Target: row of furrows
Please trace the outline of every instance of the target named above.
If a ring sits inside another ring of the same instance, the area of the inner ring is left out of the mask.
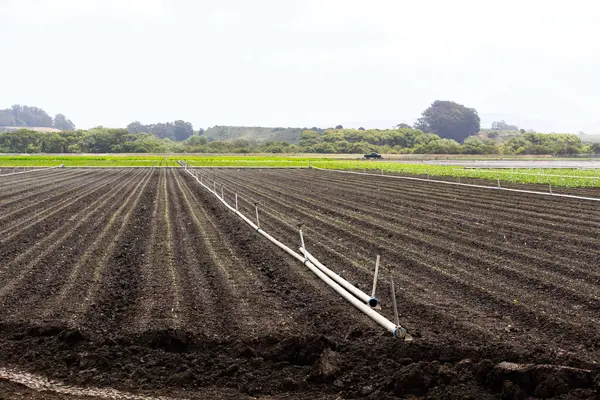
[[[227,281],[223,277],[212,255],[203,245],[206,238],[200,233],[190,231],[185,220],[185,211],[182,207],[180,190],[177,186],[172,171],[164,169],[157,172],[157,187],[149,204],[144,219],[150,221],[144,252],[140,255],[142,260],[135,295],[130,292],[129,309],[123,311],[122,319],[127,322],[124,329],[141,332],[150,330],[179,329],[185,328],[215,336],[223,332],[235,332],[234,325],[235,318],[232,305],[228,302],[232,297],[228,291]]]
[[[139,331],[186,328],[210,336],[229,336],[241,333],[259,335],[269,332],[287,332],[298,328],[296,316],[303,310],[305,320],[314,320],[314,310],[304,310],[310,299],[306,287],[312,285],[313,293],[319,293],[319,285],[311,279],[301,294],[299,289],[290,290],[283,285],[286,279],[293,279],[296,274],[287,262],[273,262],[269,260],[269,265],[256,265],[255,253],[247,254],[240,250],[237,242],[227,230],[232,225],[230,220],[225,227],[215,220],[221,211],[217,208],[208,208],[207,199],[199,193],[198,187],[191,186],[174,171],[162,171],[153,203],[151,215],[152,227],[137,289],[137,298],[131,300],[131,309],[124,311],[128,329]],[[293,291],[296,295],[297,303],[285,300]]]
[[[8,175],[0,176],[0,182],[2,185],[6,184],[8,188],[17,186],[31,182],[38,178],[46,176],[58,175],[67,171],[64,169],[45,169],[43,170],[39,170],[35,173],[21,174]]]
[[[111,211],[108,216],[97,229],[93,231],[94,241],[89,245],[81,256],[74,260],[68,271],[61,280],[62,284],[51,301],[47,301],[43,311],[43,318],[67,319],[68,323],[76,326],[88,312],[95,313],[95,299],[102,290],[100,280],[111,259],[115,250],[130,224],[134,212],[139,206],[142,197],[151,183],[153,175],[152,171],[144,171],[135,175],[135,179],[128,180],[123,188],[119,201],[115,201]]]
[[[370,197],[360,190],[349,188],[343,191],[323,189],[315,179],[310,182],[312,190],[321,194],[307,199],[301,187],[307,184],[295,182],[294,177],[285,176],[285,183],[280,179],[271,179],[259,176],[255,180],[256,186],[265,187],[268,183],[270,190],[277,191],[278,195],[294,198],[302,197],[305,202],[315,206],[327,208],[330,201],[334,201],[345,209],[360,214],[361,218],[380,217],[378,223],[389,221],[398,222],[394,226],[395,231],[399,227],[410,228],[411,234],[415,230],[431,235],[446,236],[446,230],[465,234],[471,234],[473,238],[463,238],[468,246],[487,250],[491,247],[500,254],[512,258],[519,255],[522,263],[544,264],[544,268],[560,272],[560,278],[566,275],[580,281],[582,277],[597,282],[600,275],[589,269],[591,258],[600,257],[600,252],[595,247],[595,241],[586,235],[576,234],[556,234],[549,230],[539,229],[540,224],[536,223],[537,230],[523,223],[517,212],[498,216],[498,212],[485,210],[479,213],[463,208],[456,211],[446,212],[436,204],[420,201],[405,193],[389,196],[380,194]],[[369,200],[379,201],[375,212],[370,206]],[[432,219],[426,222],[421,219],[421,215],[427,215]],[[548,253],[555,253],[553,262],[548,260]],[[523,253],[522,246],[527,246],[527,253]],[[328,198],[324,201],[319,201],[319,197]],[[580,260],[583,255],[587,258],[584,262]],[[477,238],[486,238],[485,242]],[[584,255],[582,248],[587,248]]]
[[[86,304],[87,313],[70,310],[71,302],[63,302],[61,307],[51,306],[57,317],[65,314],[78,316],[72,323],[91,326],[100,325],[104,330],[117,329],[138,331],[159,330],[173,328],[190,330],[212,336],[228,336],[240,333],[258,335],[267,333],[297,331],[299,320],[307,324],[333,320],[329,314],[315,319],[317,307],[310,307],[312,296],[328,293],[311,277],[307,279],[303,270],[284,260],[273,260],[272,252],[260,248],[245,252],[243,246],[248,246],[260,238],[244,239],[242,245],[236,236],[240,229],[229,230],[241,221],[220,221],[228,213],[211,203],[215,201],[201,192],[200,188],[175,171],[156,171],[149,189],[136,209],[144,211],[134,219],[147,232],[143,238],[132,238],[127,227],[125,237],[118,238],[121,247],[135,239],[136,246],[128,246],[128,255],[119,255],[119,249],[111,251],[103,271],[94,282],[84,281],[72,282],[70,287],[94,288],[99,297],[73,302]],[[244,228],[245,235],[252,237],[255,233]],[[123,256],[128,258],[127,264],[119,262]],[[288,281],[300,282],[290,286]]]
[[[586,260],[580,258],[587,244],[570,245],[570,249],[574,249],[568,257],[554,254],[552,260],[547,257],[553,253],[565,254],[565,248],[560,246],[541,252],[529,247],[524,251],[522,246],[505,241],[499,246],[494,239],[495,232],[480,228],[478,224],[462,227],[451,216],[446,218],[437,217],[432,221],[420,217],[425,213],[414,216],[395,213],[393,207],[378,202],[378,210],[374,213],[367,207],[361,206],[360,193],[355,193],[351,200],[340,200],[339,197],[331,198],[328,193],[322,192],[325,200],[303,196],[302,191],[279,184],[275,181],[269,181],[269,195],[275,193],[278,198],[297,203],[306,209],[315,210],[351,224],[362,224],[377,232],[377,238],[386,244],[399,239],[406,245],[421,251],[429,251],[436,250],[443,254],[450,247],[456,261],[468,266],[476,264],[480,270],[474,272],[479,275],[481,267],[487,268],[486,275],[497,274],[509,280],[516,280],[533,290],[550,292],[557,297],[570,297],[596,313],[600,306],[600,274],[589,269],[593,263],[586,253]],[[530,266],[538,276],[533,278],[530,271],[523,271],[520,266],[524,264]],[[328,208],[333,200],[341,207],[333,212]],[[267,183],[258,179],[256,183],[259,187],[265,187]],[[346,190],[344,198],[354,193]],[[526,241],[535,240],[532,236]],[[569,239],[563,237],[563,242]]]
[[[214,323],[206,333],[215,336],[232,336],[243,329],[247,329],[253,333],[258,332],[258,322],[252,319],[251,299],[245,285],[246,272],[240,263],[234,251],[224,240],[219,230],[214,224],[203,202],[199,201],[194,192],[181,177],[178,172],[174,172],[172,179],[175,189],[178,222],[179,226],[186,227],[180,233],[182,238],[180,250],[185,257],[193,261],[187,264],[190,269],[185,272],[196,274],[196,279],[193,283],[205,307],[205,311],[211,318]]]
[[[21,216],[26,215],[40,204],[46,204],[60,198],[65,194],[73,193],[83,187],[85,181],[90,174],[85,174],[78,173],[67,176],[64,176],[59,179],[53,179],[48,182],[42,181],[37,185],[33,185],[22,190],[7,199],[0,206],[0,212],[2,215],[2,221],[6,221]]]
[[[110,239],[108,246],[98,259],[92,265],[92,271],[81,277],[86,280],[73,287],[86,286],[80,307],[75,309],[70,320],[74,325],[86,327],[90,330],[99,330],[106,334],[115,333],[128,328],[132,321],[129,317],[133,310],[136,310],[141,291],[142,279],[145,267],[145,257],[151,238],[149,234],[153,225],[152,214],[153,204],[157,192],[161,190],[158,177],[160,170],[152,169],[138,169],[148,173],[148,177],[137,191],[135,186],[130,186],[128,192],[132,196],[117,223],[118,229]]]
[[[456,299],[441,296],[431,289],[429,283],[417,278],[412,274],[403,274],[394,278],[399,289],[398,295],[401,306],[401,322],[414,333],[419,331],[419,336],[430,336],[452,331],[451,335],[441,339],[452,341],[455,336],[474,344],[496,339],[495,333],[475,324],[463,325],[456,322],[468,315],[469,320],[477,321],[487,318],[487,310],[480,311],[465,307],[464,299]],[[326,264],[331,266],[363,291],[370,293],[370,286],[372,279],[372,269],[363,267],[367,265],[374,266],[374,260],[369,258],[376,253],[374,249],[357,249],[361,241],[361,236],[346,237],[339,235],[336,227],[324,227],[323,231],[305,226],[305,232],[309,233],[305,238],[307,247],[315,256],[325,255]],[[291,244],[299,241],[297,221],[306,221],[303,217],[292,222],[293,207],[288,208],[284,206],[268,210],[268,218],[261,219],[261,227],[285,243]],[[383,311],[388,317],[392,317],[388,283],[385,279],[379,281],[377,297],[383,295]],[[240,210],[252,218],[255,210],[248,205],[244,198],[240,197]],[[349,320],[345,325],[350,330],[359,328]],[[344,303],[337,300],[327,302],[327,309],[334,304]],[[433,325],[424,324],[425,321],[436,321]],[[345,313],[356,317],[357,313],[354,309],[353,314]],[[261,204],[261,216],[264,211]],[[385,277],[385,271],[379,275]],[[320,303],[321,298],[316,297]],[[230,196],[229,201],[234,201]]]
[[[541,217],[543,223],[550,223],[555,222],[560,225],[556,228],[586,228],[579,231],[586,232],[590,229],[596,232],[600,231],[600,215],[597,215],[597,203],[590,201],[543,196],[532,194],[497,191],[477,188],[445,185],[432,182],[418,182],[374,176],[375,177],[350,176],[340,173],[302,170],[297,172],[296,179],[308,179],[317,183],[335,185],[336,188],[354,188],[363,190],[365,196],[373,195],[374,188],[383,193],[396,195],[409,194],[414,199],[430,200],[434,203],[445,206],[440,210],[445,212],[445,207],[462,206],[471,209],[497,210],[507,212],[512,207],[518,208],[521,215],[533,221]],[[272,174],[276,177],[282,174],[289,178],[287,171],[266,171],[265,175]],[[578,223],[572,226],[564,225],[565,222]]]
[[[511,277],[521,274],[520,269],[511,267],[510,263],[526,264],[531,266],[548,280],[558,281],[562,284],[570,281],[578,286],[587,286],[593,296],[598,297],[597,285],[600,275],[595,268],[590,268],[598,258],[598,252],[595,248],[594,241],[580,234],[547,235],[538,232],[524,224],[519,224],[514,221],[519,219],[518,213],[513,212],[510,218],[496,216],[497,212],[476,213],[469,210],[464,210],[446,215],[436,210],[437,206],[418,202],[409,206],[396,198],[404,195],[385,198],[385,204],[380,196],[375,214],[368,206],[363,206],[364,202],[362,191],[349,189],[343,192],[321,191],[319,193],[340,205],[353,214],[359,214],[360,220],[371,219],[381,225],[388,225],[388,232],[382,234],[390,236],[395,234],[398,229],[405,229],[412,236],[424,236],[424,240],[417,237],[413,238],[417,243],[427,247],[431,246],[429,238],[437,236],[443,240],[449,231],[456,234],[458,242],[467,247],[470,253],[479,253],[479,257],[488,258],[491,251],[505,267],[505,272]],[[278,188],[282,195],[292,192],[302,194],[299,190],[279,185]],[[309,200],[313,207],[318,198],[313,197]],[[523,278],[534,284],[527,273]],[[421,215],[428,215],[429,221],[423,221]],[[310,187],[318,187],[318,183],[312,181]],[[551,290],[552,286],[544,289]]]
[[[82,175],[78,171],[72,170],[70,171],[60,171],[48,174],[33,176],[28,179],[23,179],[19,181],[11,182],[7,182],[0,179],[0,183],[2,190],[0,193],[0,205],[4,206],[8,202],[15,198],[22,197],[22,194],[26,193],[32,189],[39,190],[48,188],[69,180],[74,177]]]
[[[1,239],[0,258],[5,270],[11,264],[23,264],[36,257],[40,250],[46,246],[54,243],[57,236],[66,238],[65,233],[72,229],[75,224],[82,225],[81,217],[88,211],[92,211],[102,201],[108,202],[110,198],[102,198],[107,195],[112,196],[118,194],[119,188],[125,187],[123,183],[113,186],[104,183],[117,181],[115,177],[108,177],[105,181],[101,179],[97,182],[93,191],[88,193],[82,198],[87,201],[77,201],[77,195],[72,195],[75,199],[68,202],[67,217],[57,212],[45,221],[39,221],[23,226],[21,230],[17,230],[6,235]],[[38,207],[43,208],[43,203]]]
[[[399,213],[410,216],[411,214],[417,216],[421,213],[426,213],[440,221],[449,220],[449,215],[460,224],[480,225],[479,229],[486,229],[486,225],[492,224],[505,232],[503,235],[520,235],[525,238],[527,233],[533,237],[529,244],[539,246],[541,252],[544,248],[539,239],[542,234],[545,239],[556,241],[560,245],[565,246],[565,237],[560,233],[552,233],[563,228],[567,230],[568,237],[576,237],[578,244],[593,244],[593,240],[586,236],[594,234],[588,230],[582,230],[576,227],[585,223],[586,219],[593,218],[593,214],[589,213],[575,221],[564,221],[560,223],[544,224],[544,214],[540,214],[538,219],[531,220],[531,225],[523,224],[523,217],[520,211],[521,205],[515,203],[514,207],[519,207],[519,213],[506,211],[507,203],[504,207],[490,208],[480,207],[476,201],[465,202],[464,198],[456,199],[423,199],[409,191],[402,190],[382,192],[380,188],[376,188],[377,197],[373,197],[374,189],[372,185],[367,188],[357,187],[357,185],[348,185],[340,192],[336,187],[335,202],[341,201],[350,193],[353,197],[347,201],[355,204],[357,195],[363,204],[376,199],[385,198],[386,202],[379,206],[391,210],[397,209]],[[268,175],[264,180],[265,182],[276,181],[283,178],[289,184],[291,188],[298,187],[302,188],[307,182],[295,182],[292,175],[280,177]],[[315,193],[331,193],[327,186],[321,188],[318,180],[311,180],[310,184]],[[529,227],[532,225],[541,228],[539,233]],[[592,249],[590,254],[597,254],[598,250]],[[450,203],[459,201],[459,205],[454,206]],[[486,214],[493,213],[491,217]],[[284,190],[290,190],[287,186]],[[521,237],[517,236],[512,240]],[[566,242],[567,247],[570,242]]]
[[[200,207],[194,214],[203,216],[206,221],[205,226],[209,226],[214,233],[209,235],[215,258],[222,258],[226,253],[231,255],[229,261],[222,261],[227,270],[227,275],[238,292],[237,297],[232,297],[249,304],[243,308],[246,315],[245,328],[259,333],[269,326],[269,333],[302,329],[308,332],[339,334],[339,326],[347,326],[349,330],[357,326],[370,326],[368,319],[344,302],[305,267],[280,252],[246,226],[234,215],[228,212],[186,173],[182,171],[186,185]]]
[[[374,230],[382,231],[378,236],[380,240],[387,241],[395,239],[396,229],[406,230],[407,234],[403,235],[402,239],[410,245],[421,244],[424,250],[431,250],[431,247],[438,248],[443,252],[448,245],[440,246],[430,243],[432,237],[441,242],[447,241],[448,230],[427,230],[418,224],[427,224],[427,221],[418,221],[411,223],[405,217],[397,218],[392,214],[377,212],[375,218],[368,213],[368,209],[356,212],[352,203],[337,203],[343,207],[339,210],[333,211],[327,209],[327,202],[318,202],[313,199],[308,200],[299,198],[302,194],[293,195],[294,189],[281,190],[273,189],[276,184],[271,183],[270,188],[274,191],[278,198],[287,198],[287,201],[298,202],[307,209],[316,210],[322,213],[327,213],[334,216],[333,221],[338,220],[356,224],[363,224]],[[492,247],[492,253],[499,246],[493,246],[485,242],[474,240],[466,240],[464,248],[456,247],[456,241],[462,241],[462,235],[457,238],[453,238],[451,244],[459,257],[464,257],[463,262],[470,263],[476,261],[485,263],[489,256],[488,251],[476,258],[471,255],[467,256],[460,255],[460,250],[478,253],[483,253],[482,248],[488,250]],[[513,269],[504,268],[499,271],[509,274],[505,278],[514,278],[518,275],[521,280],[531,284],[537,282]],[[596,296],[597,287],[590,284],[589,289],[595,293],[590,296]],[[545,278],[556,278],[553,274],[546,274]],[[576,289],[572,293],[577,296],[581,288]],[[490,262],[487,269],[496,265]],[[414,238],[414,234],[425,237]],[[554,287],[554,291],[561,289]],[[458,233],[471,233],[458,231]],[[501,262],[506,260],[494,260]],[[349,212],[340,210],[351,210]],[[546,272],[541,268],[540,271]]]
[[[441,299],[454,298],[462,299],[469,292],[471,296],[469,308],[478,304],[483,314],[491,303],[502,312],[508,311],[525,324],[531,318],[542,320],[537,325],[554,325],[559,330],[578,330],[578,323],[567,320],[575,311],[558,306],[552,308],[550,315],[537,315],[539,311],[536,304],[523,305],[522,302],[517,308],[512,302],[514,298],[514,288],[507,287],[502,283],[506,280],[499,276],[493,281],[487,282],[480,279],[475,286],[471,280],[477,278],[475,274],[465,275],[464,268],[457,267],[444,260],[444,255],[433,250],[434,256],[440,258],[432,263],[432,255],[422,251],[410,251],[407,256],[407,247],[398,252],[393,250],[398,247],[398,243],[387,241],[382,245],[384,249],[403,265],[403,277],[407,272],[407,267],[415,272],[410,281],[422,281],[425,275],[434,281],[441,282],[440,290],[447,290]],[[313,213],[314,208],[302,207],[302,212],[297,211],[298,205],[284,204],[276,200],[281,194],[275,194],[271,192],[262,194],[265,205],[277,203],[276,208],[286,209],[286,216],[273,216],[289,220],[296,218],[303,220],[311,219],[316,226],[323,225],[323,221],[329,220],[326,231],[328,235],[323,235],[322,240],[326,240],[337,228],[346,243],[351,242],[350,247],[346,244],[340,245],[334,242],[330,244],[339,249],[361,246],[363,250],[373,248],[378,251],[382,250],[381,238],[370,240],[359,235],[348,235],[349,231],[359,226],[363,229],[364,225],[357,221],[358,226],[347,224],[339,219],[329,217],[326,213]],[[252,190],[252,184],[248,184],[239,188],[247,192]],[[377,235],[376,227],[366,226],[367,230],[374,235]],[[561,311],[564,319],[559,319],[554,315],[557,311]],[[519,287],[518,290],[521,295],[527,295],[527,291]],[[463,289],[459,294],[454,289],[457,285]],[[587,323],[594,322],[588,314]],[[545,306],[551,306],[551,301],[545,301]],[[585,304],[578,303],[578,307],[585,307]],[[479,282],[486,286],[478,287]]]
[[[581,249],[586,243],[570,246],[574,250],[570,258],[555,256],[559,260],[548,260],[548,251],[540,252],[528,247],[526,254],[520,246],[505,242],[503,246],[497,245],[494,240],[488,240],[491,232],[475,224],[462,228],[452,216],[444,218],[438,216],[432,221],[423,220],[420,216],[426,214],[422,212],[414,216],[394,212],[394,207],[378,202],[378,210],[374,212],[369,206],[361,206],[360,192],[353,193],[349,190],[342,195],[331,198],[330,193],[321,192],[322,201],[315,197],[303,196],[303,191],[287,185],[288,180],[282,184],[275,180],[263,181],[259,178],[255,180],[256,186],[263,189],[254,189],[262,196],[273,194],[289,202],[296,202],[307,208],[327,214],[334,214],[336,218],[352,223],[366,223],[379,232],[378,236],[391,239],[405,231],[403,238],[409,245],[427,250],[439,246],[431,242],[432,237],[441,242],[447,241],[448,231],[458,236],[451,241],[457,257],[464,257],[460,261],[468,263],[475,261],[484,262],[490,257],[490,253],[496,254],[495,263],[489,263],[491,267],[497,263],[512,263],[533,265],[546,279],[564,284],[565,276],[572,275],[573,284],[578,285],[576,292],[580,291],[582,286],[586,286],[591,297],[598,297],[597,279],[599,275],[589,270],[590,260],[577,260],[572,257],[581,254]],[[507,278],[519,277],[530,284],[540,283],[507,264],[500,272],[508,274]],[[339,210],[333,211],[329,209],[332,200],[341,206]],[[348,196],[353,195],[351,200],[339,200]],[[592,281],[587,286],[582,277]],[[561,253],[565,253],[565,248],[560,248]],[[263,190],[268,186],[268,194]],[[568,262],[569,267],[563,266]],[[462,255],[459,250],[464,250]]]
[[[5,306],[3,311],[10,314],[10,318],[31,318],[31,313],[40,303],[40,298],[49,303],[50,293],[59,292],[68,280],[64,278],[73,266],[73,260],[85,256],[87,248],[94,244],[97,239],[96,232],[103,228],[127,193],[126,188],[130,183],[139,179],[142,171],[126,173],[122,180],[108,190],[97,195],[95,200],[89,202],[79,201],[72,209],[72,218],[65,220],[56,219],[53,225],[47,226],[41,233],[43,240],[35,241],[24,250],[7,260],[2,271],[3,284],[0,288],[0,298]]]
[[[591,229],[581,229],[580,225],[595,217],[596,209],[585,209],[576,220],[562,220],[558,222],[548,222],[555,214],[547,210],[546,199],[536,198],[537,205],[522,203],[516,195],[493,207],[486,205],[482,206],[476,194],[462,195],[458,198],[444,198],[443,188],[437,188],[442,191],[441,196],[435,196],[428,198],[417,193],[411,189],[406,189],[401,186],[389,188],[383,190],[377,185],[377,190],[371,190],[373,186],[364,187],[353,184],[342,184],[344,191],[336,194],[336,201],[342,201],[348,196],[352,202],[359,196],[363,204],[380,199],[384,197],[388,203],[378,207],[386,206],[387,210],[395,210],[399,213],[410,216],[410,212],[414,213],[425,212],[432,214],[441,219],[446,219],[450,216],[455,219],[459,218],[462,222],[483,225],[492,224],[496,227],[502,228],[505,233],[516,231],[528,233],[537,237],[541,235],[550,240],[559,239],[565,234],[577,234],[581,240],[588,244],[594,244],[594,239],[589,237]],[[311,179],[311,186],[316,193],[331,194],[330,186],[332,181],[322,182],[321,178]],[[301,186],[306,177],[284,176],[291,186]],[[524,222],[522,210],[530,206],[536,210],[536,216],[528,215],[528,223]],[[576,211],[567,207],[569,216]],[[519,208],[518,216],[511,208]],[[492,217],[485,215],[494,212]],[[264,180],[268,181],[268,176],[264,176]],[[596,228],[600,227],[597,223]]]
[[[73,170],[55,170],[50,172],[22,177],[12,181],[8,181],[5,179],[0,179],[0,183],[3,189],[0,195],[0,200],[4,200],[5,198],[10,197],[32,188],[37,189],[53,184],[55,182],[59,182],[70,177],[81,175],[81,171]]]
[[[51,187],[54,183],[60,183],[74,176],[80,176],[79,172],[75,170],[54,170],[44,173],[34,174],[18,178],[20,179],[10,180],[0,178],[0,205],[4,206],[7,199],[13,198],[29,191],[32,189],[38,190],[41,188]]]
[[[137,301],[135,314],[137,329],[143,330],[153,326],[164,326],[177,328],[184,324],[185,313],[181,309],[181,298],[180,281],[176,269],[174,255],[172,209],[172,195],[170,185],[170,180],[167,176],[167,170],[159,170],[158,189],[155,194],[152,207],[150,239],[144,255],[144,266],[140,279],[140,296]]]
[[[189,324],[209,337],[226,336],[236,332],[238,327],[234,324],[239,316],[231,299],[235,298],[235,288],[231,287],[217,257],[207,241],[207,226],[202,208],[192,199],[188,188],[182,184],[177,174],[172,174],[169,180],[172,200],[170,214],[173,219],[173,224],[178,227],[173,234],[175,255],[182,284],[182,292],[186,294],[184,298],[184,304]]]
[[[329,311],[319,313],[311,300],[315,297],[334,299],[312,275],[285,257],[273,259],[272,252],[262,247],[261,240],[249,229],[230,228],[243,223],[229,217],[197,184],[174,170],[120,170],[116,175],[106,170],[99,182],[97,174],[87,175],[80,170],[81,186],[110,189],[92,191],[94,197],[82,197],[72,193],[68,218],[47,218],[41,227],[39,237],[31,237],[29,244],[10,240],[2,252],[3,264],[0,300],[3,306],[2,319],[13,322],[60,321],[76,327],[82,326],[109,331],[116,329],[141,331],[169,328],[186,328],[213,336],[231,335],[240,332],[257,336],[267,333],[298,331],[301,322],[318,330],[327,330],[327,323],[334,321]]]
[[[335,258],[335,269],[357,286],[367,292],[372,279],[372,270],[365,269],[363,265],[374,264],[374,260],[368,259],[376,252],[372,249],[362,249],[363,253],[359,254],[354,253],[357,249],[355,245],[361,241],[361,235],[348,238],[336,234],[337,226],[323,226],[323,230],[317,229],[319,221],[314,219],[316,225],[310,224],[313,228],[305,227],[306,237],[306,243],[309,249],[319,249],[312,254],[327,254],[327,263]],[[402,275],[397,282],[401,288],[413,288],[412,292],[428,296],[424,297],[399,294],[404,312],[403,324],[412,327],[418,327],[420,319],[411,317],[416,315],[420,317],[429,316],[429,320],[439,321],[439,326],[433,328],[433,331],[443,330],[443,326],[450,327],[458,334],[465,338],[479,340],[488,333],[477,327],[457,327],[455,322],[461,314],[461,310],[464,306],[464,301],[459,300],[452,306],[447,298],[442,298],[436,303],[435,294],[425,285],[420,283],[421,279],[414,279],[410,276]],[[299,244],[298,227],[297,222],[306,222],[306,218],[300,217],[294,220],[293,211],[293,206],[282,205],[265,211],[269,218],[261,218],[261,227],[289,245],[295,242]],[[253,218],[254,214],[253,201],[247,203],[247,198],[239,197],[240,211]],[[380,292],[389,293],[389,286],[384,282],[379,283]],[[384,305],[384,310],[389,316],[391,311],[389,299]],[[265,212],[263,208],[273,197],[261,204],[261,216]],[[448,305],[447,309],[441,311],[437,308],[440,304]],[[474,316],[474,310],[462,310],[470,312]],[[351,250],[348,249],[347,243],[351,243]],[[228,198],[231,203],[234,198]],[[428,331],[425,326],[422,331]],[[350,228],[346,233],[355,229]]]
[[[584,197],[600,198],[600,187],[565,187],[546,184],[526,183],[511,182],[504,179],[506,177],[503,173],[499,173],[495,178],[456,177],[446,176],[429,176],[429,179],[450,182],[464,183],[491,187],[496,188],[498,184],[498,179],[500,179],[501,188],[515,189],[520,190],[526,190],[541,193],[550,193],[550,189],[555,194],[562,194],[579,196]],[[427,174],[414,174],[395,172],[386,172],[385,175],[390,176],[395,176],[407,178],[412,178],[427,179]],[[357,172],[364,173],[364,170],[355,170],[352,172]],[[369,173],[372,175],[381,175],[371,172]]]
[[[28,231],[34,230],[38,231],[46,226],[52,226],[56,224],[56,220],[60,221],[64,220],[65,215],[71,215],[80,203],[85,203],[90,199],[97,197],[101,193],[111,190],[113,183],[118,181],[120,177],[119,172],[114,171],[108,176],[97,174],[93,175],[91,180],[82,180],[78,182],[77,186],[62,196],[57,197],[43,204],[43,207],[36,207],[31,210],[25,210],[19,213],[10,215],[7,220],[3,220],[0,230],[1,239],[0,244],[4,246],[10,241],[20,236],[24,233]],[[70,216],[72,222],[74,217]],[[28,237],[23,239],[27,241]]]

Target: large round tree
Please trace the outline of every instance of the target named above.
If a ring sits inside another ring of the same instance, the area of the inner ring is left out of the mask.
[[[420,129],[425,132],[431,132],[436,134],[443,138],[453,139],[459,142],[463,142],[467,137],[477,133],[480,129],[480,119],[476,110],[451,101],[445,101],[435,100],[430,107],[425,110],[415,124],[415,128]]]

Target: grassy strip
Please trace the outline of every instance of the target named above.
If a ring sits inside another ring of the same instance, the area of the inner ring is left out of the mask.
[[[0,166],[34,166],[38,167],[45,166],[54,166],[62,164],[69,167],[78,166],[150,166],[159,164],[173,166],[177,165],[175,158],[166,157],[162,155],[147,155],[142,155],[0,155]]]
[[[177,160],[182,159],[192,166],[215,167],[225,166],[238,167],[304,167],[312,165],[322,168],[348,170],[366,170],[372,172],[383,172],[427,176],[477,178],[524,184],[550,184],[557,187],[600,187],[600,170],[550,169],[517,169],[505,170],[462,168],[455,166],[429,165],[424,163],[402,164],[398,162],[379,162],[360,160],[344,160],[314,156],[309,157],[286,155],[282,156],[244,155],[191,155],[185,154],[168,156],[145,154],[114,154],[112,155],[0,155],[0,167],[28,167],[54,166],[62,164],[69,166],[178,166]]]
[[[255,156],[233,155],[220,156],[216,155],[168,155],[170,156],[143,154],[139,155],[131,154],[116,154],[114,155],[0,155],[0,167],[29,167],[56,166],[62,164],[68,167],[79,166],[150,166],[154,165],[167,166],[178,166],[177,160],[184,160],[191,165],[200,166],[236,166],[243,167],[247,166],[280,167],[309,166],[311,162],[329,160],[321,157],[269,156]]]
[[[554,169],[524,169],[498,170],[463,168],[455,166],[445,166],[421,164],[404,164],[389,162],[349,161],[332,160],[327,162],[318,161],[311,164],[315,166],[328,169],[353,170],[365,170],[372,173],[382,171],[392,173],[418,175],[426,176],[428,174],[432,177],[456,177],[475,178],[493,180],[523,184],[550,184],[557,187],[600,187],[600,170]]]

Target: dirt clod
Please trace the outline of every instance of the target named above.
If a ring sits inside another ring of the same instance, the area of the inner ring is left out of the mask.
[[[430,387],[431,387],[435,384],[439,368],[439,364],[435,362],[430,363],[426,362],[419,362],[401,368],[386,385],[385,389],[394,393],[397,395],[406,395],[410,394],[417,395],[425,395]]]
[[[287,377],[282,380],[281,385],[281,389],[285,391],[293,391],[298,390],[300,386],[298,382],[294,379],[290,377]]]
[[[523,400],[527,398],[527,393],[516,384],[512,382],[507,380],[508,381],[504,381],[502,390],[501,395],[502,400]]]
[[[559,378],[555,379],[550,378],[543,381],[536,386],[534,393],[535,396],[544,399],[564,394],[569,392],[569,388],[563,380]]]
[[[318,381],[330,381],[335,378],[340,371],[340,363],[341,361],[339,355],[335,352],[328,348],[326,348],[319,357],[314,364],[310,374],[311,379]]]
[[[490,385],[493,390],[500,391],[505,381],[509,381],[513,382],[525,390],[527,394],[534,395],[538,397],[547,398],[568,392],[569,389],[588,388],[592,387],[592,376],[591,371],[580,369],[560,366],[546,365],[516,364],[514,363],[503,362],[496,365],[490,373],[489,380]]]

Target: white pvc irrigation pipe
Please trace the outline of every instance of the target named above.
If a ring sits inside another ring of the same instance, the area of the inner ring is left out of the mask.
[[[378,300],[373,297],[368,295],[359,289],[325,266],[305,249],[300,247],[300,252],[305,255],[308,260],[317,267],[324,273],[341,286],[346,290],[365,303],[372,307],[376,307],[378,304]]]
[[[1,176],[10,176],[35,172],[50,170],[50,169],[63,168],[64,166],[64,164],[60,164],[62,165],[51,167],[44,167],[37,169],[27,171],[17,172],[6,174],[4,174],[0,175]]]
[[[482,185],[461,183],[448,181],[427,179],[421,178],[390,175],[386,175],[370,174],[362,172],[348,171],[332,169],[328,169],[311,166],[311,168],[317,170],[342,173],[381,177],[399,179],[419,181],[424,182],[428,182],[460,186],[480,188],[482,189],[499,190],[522,193],[567,198],[600,202],[600,198],[596,198],[563,194],[550,193],[544,192],[507,188],[494,186],[488,186]]]
[[[412,338],[402,326],[395,324],[374,310],[358,299],[329,277],[311,262],[282,243],[277,240],[260,228],[240,212],[231,206],[215,192],[203,183],[191,172],[186,167],[185,171],[191,176],[203,187],[211,193],[229,209],[241,218],[257,232],[266,238],[271,242],[308,267],[312,272],[350,303],[396,337],[403,338],[406,340],[412,340]]]

